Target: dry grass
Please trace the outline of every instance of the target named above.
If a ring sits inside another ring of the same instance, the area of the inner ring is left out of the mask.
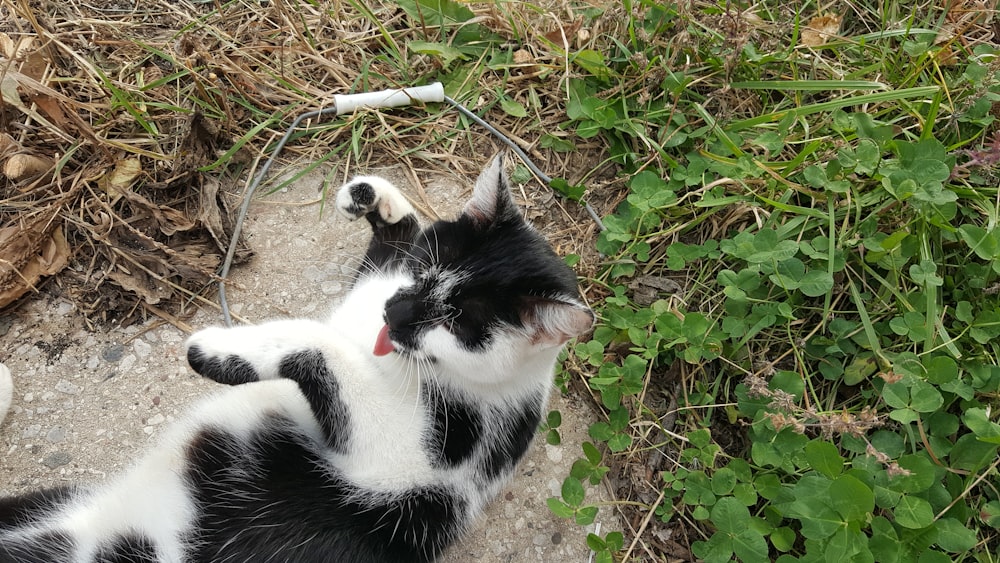
[[[127,323],[159,311],[182,315],[190,302],[211,303],[205,298],[228,244],[237,199],[275,141],[298,113],[330,105],[332,94],[416,84],[442,73],[438,59],[407,51],[408,41],[433,36],[434,28],[415,29],[399,7],[351,2],[310,3],[298,0],[210,2],[160,0],[148,2],[0,0],[0,73],[4,102],[0,109],[0,164],[5,166],[0,189],[0,308],[31,292],[67,263],[55,286],[97,321]],[[443,173],[471,177],[497,144],[483,132],[469,129],[457,114],[443,107],[386,112],[363,112],[333,121],[311,124],[285,150],[282,161],[298,168],[334,162],[341,177],[347,169],[401,161],[411,169],[419,190],[427,175]],[[495,108],[498,92],[509,92],[515,98],[533,95],[554,110],[562,95],[557,78],[567,71],[548,41],[533,35],[537,16],[545,23],[541,31],[561,35],[557,8],[523,16],[500,12],[496,6],[485,6],[476,19],[501,37],[524,42],[529,59],[497,72],[480,65],[460,83],[449,85],[454,94],[523,144],[549,173],[573,180],[596,165],[597,145],[570,157],[550,158],[530,145],[541,131],[553,131],[564,117],[552,110],[515,119]],[[584,252],[594,231],[575,207],[552,204],[537,212],[564,251]],[[527,188],[531,201],[548,201],[547,189]],[[252,251],[244,247],[238,258],[246,259]]]

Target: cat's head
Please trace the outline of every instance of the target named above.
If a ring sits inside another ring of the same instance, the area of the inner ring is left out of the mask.
[[[512,372],[539,369],[549,371],[557,352],[568,340],[590,329],[595,315],[580,299],[575,275],[541,235],[526,222],[514,202],[500,156],[496,156],[479,177],[462,214],[455,221],[439,221],[422,231],[413,242],[408,265],[415,283],[402,288],[386,302],[384,317],[388,328],[381,338],[387,337],[396,353],[431,362],[442,371],[487,384],[521,374]]]

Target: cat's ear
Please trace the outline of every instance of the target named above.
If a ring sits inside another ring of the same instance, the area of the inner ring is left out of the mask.
[[[593,325],[595,318],[593,311],[585,305],[574,301],[565,301],[553,299],[532,299],[527,310],[523,312],[522,319],[528,329],[532,331],[530,336],[533,343],[545,346],[561,346],[571,339],[587,332]]]
[[[497,153],[477,179],[471,199],[467,203],[464,209],[464,215],[470,218],[477,227],[484,227],[497,223],[521,218],[511,193],[507,176],[503,167],[504,153]]]

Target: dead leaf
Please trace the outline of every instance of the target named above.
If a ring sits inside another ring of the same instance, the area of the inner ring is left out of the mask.
[[[17,109],[48,127],[52,132],[69,141],[75,141],[75,139],[64,132],[32,108],[25,105],[22,101],[18,92],[18,86],[25,86],[36,91],[39,89],[33,87],[39,83],[30,77],[15,71],[8,71],[0,77],[0,99]]]
[[[800,43],[805,46],[812,47],[821,46],[837,36],[841,23],[842,17],[838,15],[826,15],[812,18],[801,31]]]
[[[569,47],[564,43],[572,42],[583,24],[583,18],[579,17],[576,21],[565,25],[560,25],[554,30],[544,34],[543,37],[550,42],[562,48]]]
[[[170,286],[154,278],[136,266],[132,266],[131,271],[127,271],[116,269],[108,273],[108,278],[127,291],[139,296],[146,303],[150,305],[157,304],[173,295],[173,291]]]
[[[0,309],[15,301],[30,290],[34,290],[42,277],[53,275],[61,271],[67,263],[71,252],[61,228],[57,227],[40,243],[35,244],[37,234],[16,226],[0,228],[0,281]]]
[[[15,39],[10,37],[7,33],[0,32],[0,54],[9,59],[17,59],[24,56],[34,48],[34,38],[31,36],[21,36]]]
[[[191,230],[195,225],[195,221],[182,212],[167,206],[158,205],[141,195],[130,190],[120,192],[132,207],[132,222],[137,224],[142,222],[141,218],[145,217],[151,219],[156,229],[166,236],[171,236],[178,232]],[[153,236],[151,232],[147,232],[147,236]]]
[[[633,290],[633,299],[639,304],[643,306],[651,305],[655,301],[663,294],[671,295],[680,293],[683,289],[677,282],[672,279],[661,276],[649,275],[644,275],[633,280],[629,283],[629,287]]]
[[[118,161],[113,169],[98,180],[98,185],[106,192],[113,197],[115,201],[125,192],[129,190],[141,172],[141,163],[137,157],[133,157]]]
[[[44,113],[58,126],[65,130],[70,123],[69,119],[56,99],[43,94],[29,96],[30,101],[36,105]]]

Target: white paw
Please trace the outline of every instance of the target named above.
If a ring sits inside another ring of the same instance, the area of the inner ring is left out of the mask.
[[[407,215],[414,214],[413,208],[396,186],[382,178],[374,176],[357,176],[340,188],[338,192],[336,202],[338,210],[344,215],[352,220],[359,218],[376,209],[381,219],[387,224],[395,224]]]
[[[234,353],[231,349],[234,343],[227,329],[220,327],[210,327],[192,333],[185,342],[185,351],[190,361],[193,355],[206,361],[221,360]]]

